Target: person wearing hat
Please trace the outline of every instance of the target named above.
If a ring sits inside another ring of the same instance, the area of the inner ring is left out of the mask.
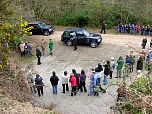
[[[52,53],[53,46],[53,42],[51,38],[49,42],[50,55],[54,55]]]
[[[44,94],[43,89],[44,83],[42,82],[43,78],[39,76],[41,75],[37,74],[36,73],[35,84],[37,88],[38,95],[39,97]]]
[[[114,57],[111,57],[110,64],[110,79],[112,79],[113,72],[115,67],[115,61]]]
[[[50,81],[52,85],[53,90],[53,94],[57,94],[57,87],[59,79],[56,75],[56,74],[53,70],[52,75],[50,79]]]

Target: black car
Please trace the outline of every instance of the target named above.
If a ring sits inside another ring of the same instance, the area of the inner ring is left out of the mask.
[[[77,39],[77,43],[80,44],[88,44],[93,48],[94,48],[99,44],[102,42],[102,38],[100,34],[90,33],[85,30],[86,29],[78,28],[69,28],[67,29],[63,32],[63,33],[61,37],[61,41],[64,42],[69,46],[73,45],[72,44],[72,40],[71,40],[73,37],[73,33],[77,36],[75,36]]]
[[[29,31],[32,32],[32,35],[43,35],[47,36],[54,32],[54,27],[51,25],[46,25],[45,23],[37,21],[33,21],[35,22],[30,22],[29,21],[28,26],[32,26],[33,28],[33,29]]]

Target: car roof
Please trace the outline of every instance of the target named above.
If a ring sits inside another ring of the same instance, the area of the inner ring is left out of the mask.
[[[38,21],[33,21],[28,23],[29,24],[36,24],[43,23]]]
[[[76,32],[86,30],[82,28],[68,28],[64,30],[70,32],[71,31],[75,31]]]

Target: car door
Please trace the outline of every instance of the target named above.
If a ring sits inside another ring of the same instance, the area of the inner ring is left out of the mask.
[[[37,34],[42,34],[42,29],[41,28],[38,24],[34,24],[34,32],[37,36]]]
[[[68,31],[66,31],[62,34],[61,39],[61,40],[67,42],[69,39],[70,41],[70,32]]]
[[[86,37],[83,32],[84,31],[78,31],[77,34],[77,42],[80,44],[82,44],[86,42],[85,40],[86,40],[85,36]]]

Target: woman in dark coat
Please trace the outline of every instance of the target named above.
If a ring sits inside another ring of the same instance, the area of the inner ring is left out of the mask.
[[[140,56],[137,62],[137,69],[136,67],[137,71],[139,70],[142,70],[143,68],[143,60]]]

